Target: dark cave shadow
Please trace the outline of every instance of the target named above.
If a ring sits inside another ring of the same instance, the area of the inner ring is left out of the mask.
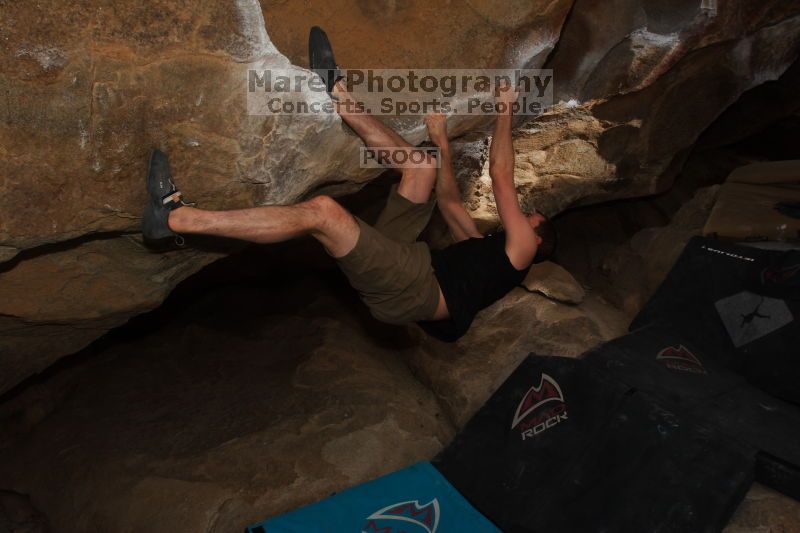
[[[246,311],[258,310],[256,317],[268,320],[270,316],[289,315],[312,318],[323,317],[341,320],[343,316],[350,317],[363,336],[383,349],[400,350],[413,346],[415,342],[406,327],[386,324],[373,318],[334,261],[315,240],[309,237],[268,245],[255,245],[231,239],[201,236],[189,236],[184,248],[228,255],[210,264],[178,284],[159,307],[131,318],[124,324],[111,330],[76,353],[62,357],[41,372],[30,376],[0,395],[0,405],[7,402],[33,386],[44,383],[63,372],[73,369],[97,358],[118,344],[129,343],[150,335],[156,335],[166,328],[185,328],[203,317],[201,313],[213,314],[214,299],[226,305],[214,311],[223,315],[210,320],[220,325],[228,318],[234,322],[248,323],[235,317],[252,318]],[[343,205],[369,222],[374,222],[383,206],[390,187],[397,181],[397,174],[386,173],[356,193],[341,199]],[[98,238],[99,233],[83,238],[26,250],[9,262],[14,263],[58,250],[67,250]],[[330,305],[309,309],[317,296],[303,285],[312,285],[330,299]],[[119,238],[123,233],[102,234],[101,239]],[[175,249],[174,243],[163,243],[164,250]],[[159,248],[148,248],[158,254]],[[232,298],[224,297],[227,291]]]

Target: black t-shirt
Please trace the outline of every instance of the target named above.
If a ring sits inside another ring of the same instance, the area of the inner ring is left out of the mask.
[[[523,281],[530,267],[518,271],[510,261],[505,251],[505,233],[501,231],[482,238],[471,238],[454,244],[441,250],[435,250],[431,252],[433,268],[448,307],[450,318],[444,320],[419,322],[420,326],[429,334],[447,342],[453,342],[465,334],[476,314],[504,296]]]

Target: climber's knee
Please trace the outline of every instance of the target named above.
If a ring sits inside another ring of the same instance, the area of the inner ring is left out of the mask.
[[[330,254],[336,257],[343,256],[354,247],[359,235],[359,226],[352,214],[334,199],[326,195],[321,195],[313,198],[307,202],[308,206],[314,213],[314,227],[311,234],[324,245]]]

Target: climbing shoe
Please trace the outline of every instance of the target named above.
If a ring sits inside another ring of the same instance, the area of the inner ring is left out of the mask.
[[[343,78],[341,71],[335,60],[331,44],[325,32],[318,25],[311,28],[309,36],[309,61],[310,69],[320,76],[325,84],[327,92],[331,93],[336,82]]]
[[[146,186],[148,197],[142,219],[142,231],[145,241],[156,242],[171,238],[179,245],[183,245],[183,238],[171,230],[168,223],[169,214],[172,210],[187,204],[183,202],[181,193],[172,181],[168,158],[164,153],[159,150],[155,149],[151,152],[146,179]]]

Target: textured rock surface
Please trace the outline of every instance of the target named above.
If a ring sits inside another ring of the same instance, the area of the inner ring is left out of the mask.
[[[268,31],[272,42],[295,64],[307,67],[307,26],[322,25],[330,35],[336,38],[336,57],[341,64],[356,68],[375,67],[418,68],[475,68],[516,65],[526,62],[539,67],[558,40],[562,24],[572,4],[570,0],[515,0],[504,3],[501,10],[493,0],[467,0],[463,2],[440,2],[435,4],[424,0],[373,0],[369,1],[331,0],[327,2],[300,3],[280,1],[262,2]]]
[[[602,296],[632,319],[666,276],[685,245],[692,236],[700,235],[716,199],[719,186],[714,185],[693,190],[686,185],[690,176],[684,175],[682,186],[656,198],[641,199],[579,209],[566,214],[555,221],[561,244],[555,259],[579,280],[580,284],[589,291]]]
[[[515,178],[523,209],[529,211],[534,208],[548,216],[555,215],[584,198],[602,195],[606,188],[617,179],[617,169],[614,163],[604,158],[598,151],[599,140],[604,131],[603,124],[586,108],[559,105],[532,123],[528,123],[516,131],[514,140],[515,160]],[[488,226],[500,222],[492,193],[488,158],[485,158],[479,175],[465,175],[462,179],[462,189],[466,192],[464,199],[474,218]]]
[[[608,298],[633,316],[640,310],[670,270],[690,238],[702,234],[702,230],[714,204],[720,186],[714,186],[698,190],[694,198],[679,209],[669,224],[661,227],[647,228],[635,234],[629,243],[612,251],[604,258],[602,267],[604,275],[608,276],[613,288]]]
[[[154,253],[145,248],[137,236],[88,241],[59,251],[23,259],[19,264],[0,274],[0,349],[4,366],[0,379],[0,390],[8,389],[29,375],[43,370],[63,355],[75,352],[110,329],[124,323],[132,315],[152,309],[160,304],[174,285],[221,254],[188,249],[163,253]]]
[[[296,3],[264,2],[264,12],[257,0],[216,0],[201,3],[162,1],[146,5],[88,0],[51,7],[27,2],[0,2],[0,114],[0,262],[7,262],[0,273],[0,287],[15,291],[4,304],[0,362],[4,371],[0,391],[84,344],[118,322],[147,308],[152,302],[118,300],[107,317],[99,317],[86,329],[80,303],[72,312],[61,302],[21,301],[38,293],[39,273],[47,269],[64,285],[70,283],[71,269],[41,266],[45,254],[70,264],[79,261],[87,238],[109,238],[136,231],[144,197],[141,184],[148,150],[157,146],[170,154],[176,179],[188,197],[207,208],[227,208],[290,202],[321,188],[336,194],[356,190],[376,172],[358,168],[357,137],[344,130],[338,117],[288,116],[252,117],[245,110],[247,68],[295,68],[270,42],[262,15],[265,11],[298,64],[304,63],[310,7]],[[473,9],[450,9],[461,18],[460,37],[441,24],[436,47],[431,45],[428,19],[442,14],[421,2],[400,6],[358,2],[316,3],[324,24],[329,10],[340,14],[339,23],[331,23],[333,36],[344,52],[339,58],[361,66],[453,66],[457,56],[470,68],[511,63],[510,33],[516,43],[530,32],[549,35],[549,41],[529,57],[540,64],[554,43],[570,3],[562,1],[520,5],[510,17],[493,13],[477,0]],[[165,294],[183,277],[217,256],[190,252],[153,259],[149,268],[98,272],[101,280],[117,275],[119,285],[159,284],[146,290]],[[379,35],[405,39],[409,23],[426,37],[397,48],[389,38],[384,48],[395,55],[362,45]],[[126,254],[122,244],[108,250],[107,263],[141,261],[138,249]],[[411,141],[422,140],[421,120],[400,123]],[[59,314],[60,324],[37,327],[41,316]],[[51,244],[78,239],[84,244],[63,250]],[[352,32],[352,14],[364,18],[361,32]],[[467,40],[480,54],[467,54],[462,46]],[[35,259],[25,254],[9,264],[18,253],[35,248]],[[105,302],[115,297],[111,293],[98,297]],[[385,30],[392,19],[394,34]],[[104,253],[96,245],[91,253]]]
[[[345,173],[355,181],[366,178],[353,170],[353,161],[332,156],[339,151],[354,151],[358,144],[332,123],[324,126],[305,117],[249,117],[244,106],[247,68],[290,66],[268,40],[258,2],[220,0],[208,2],[111,3],[100,1],[64,3],[55,8],[28,2],[3,2],[0,29],[0,93],[6,94],[0,105],[0,239],[3,258],[10,259],[18,251],[35,248],[32,257],[24,254],[0,275],[3,297],[4,332],[0,347],[3,369],[1,390],[56,359],[75,350],[114,325],[158,303],[178,282],[218,255],[188,251],[147,259],[139,247],[126,245],[121,233],[137,231],[144,197],[142,184],[148,150],[156,146],[170,152],[177,181],[190,197],[209,207],[231,207],[294,200],[334,174]],[[88,303],[69,289],[70,284],[83,286],[97,302],[89,328],[84,328]],[[49,288],[66,287],[65,294],[41,298],[43,273],[52,276]],[[143,290],[129,299],[121,298],[114,288],[128,285]],[[86,252],[98,266],[92,273],[83,266]],[[57,242],[73,242],[79,238],[80,246],[51,246]],[[312,146],[319,161],[313,165],[308,157]],[[104,238],[96,244],[85,241],[96,236]],[[37,327],[46,317],[58,318]]]
[[[420,0],[375,2],[348,1],[300,3],[263,0],[157,1],[143,5],[130,1],[83,0],[69,3],[0,2],[0,222],[0,287],[13,270],[34,273],[27,285],[34,285],[42,266],[24,264],[54,253],[67,263],[77,261],[86,240],[116,238],[137,230],[146,153],[154,145],[170,152],[177,180],[190,198],[211,209],[288,202],[322,190],[336,194],[353,191],[375,175],[357,167],[357,139],[334,117],[249,117],[244,106],[247,68],[304,66],[306,29],[315,22],[329,26],[341,62],[360,67],[471,67],[546,66],[555,70],[556,99],[567,103],[552,110],[539,122],[525,125],[518,136],[518,166],[523,203],[553,214],[573,205],[653,193],[667,188],[696,137],[745,90],[779,76],[797,56],[800,33],[800,5],[788,2],[689,2],[557,0],[513,3],[500,10],[483,0],[432,6]],[[73,312],[39,302],[6,307],[15,335],[0,352],[3,375],[26,376],[79,345],[71,331],[84,320],[79,301]],[[122,284],[161,283],[152,291],[166,294],[181,277],[163,274],[178,268],[186,276],[215,257],[204,253],[178,253],[150,268],[129,270]],[[497,222],[483,176],[468,174],[462,180],[465,197],[485,226]],[[117,305],[92,325],[96,333],[150,306],[134,300],[127,308]],[[405,119],[397,124],[413,143],[423,139],[420,120]],[[59,312],[64,341],[37,317]],[[484,127],[486,121],[453,120],[453,134]],[[136,261],[137,249],[109,259],[107,263]],[[56,274],[67,285],[69,268]],[[82,243],[63,250],[60,242]],[[15,287],[26,285],[17,273]],[[54,341],[43,347],[44,336]]]
[[[795,533],[800,531],[800,504],[796,501],[771,489],[755,483],[737,510],[728,526],[724,529],[724,533]]]
[[[343,130],[337,117],[275,115],[268,117],[248,117],[245,103],[247,68],[296,68],[270,41],[261,8],[256,0],[214,0],[198,6],[190,2],[161,1],[144,8],[131,1],[112,7],[101,0],[87,0],[52,9],[28,3],[3,2],[1,87],[4,91],[0,145],[4,155],[1,209],[10,215],[2,218],[0,244],[19,250],[97,232],[136,230],[143,197],[141,184],[148,149],[157,145],[170,153],[180,184],[189,197],[209,208],[288,202],[331,182],[352,182],[339,190],[354,190],[374,173],[358,169],[357,138]],[[527,31],[550,34],[549,51],[570,5],[566,1],[531,3],[513,12],[519,20],[506,21],[475,1],[477,10],[452,9],[463,21],[460,37],[445,26],[438,31],[444,46],[432,46],[427,18],[436,10],[419,2],[396,9],[399,27],[413,22],[427,37],[398,49],[389,37],[384,48],[396,52],[385,58],[380,47],[364,46],[373,31],[391,37],[384,24],[392,15],[391,5],[319,2],[320,13],[340,11],[349,34],[331,27],[343,60],[381,62],[381,66],[417,66],[457,66],[456,56],[472,68],[506,64],[508,29],[526,25]],[[294,55],[305,59],[310,7],[294,3],[267,3],[269,18],[303,43],[292,48]],[[351,13],[373,18],[381,12],[385,20],[366,22],[361,33],[352,31]],[[484,51],[476,56],[461,47],[467,38]],[[421,121],[415,121],[412,138],[420,139]],[[470,29],[488,23],[487,29],[476,36]],[[21,208],[34,207],[23,216],[17,214]],[[409,39],[398,27],[395,37]]]
[[[545,355],[575,357],[605,341],[623,334],[627,330],[628,322],[625,316],[598,297],[591,295],[579,306],[563,304],[517,287],[504,298],[480,313],[476,318],[470,331],[455,343],[445,343],[429,337],[423,337],[420,349],[411,351],[406,357],[417,375],[434,390],[458,426],[463,425],[530,352]]]
[[[279,304],[264,293],[226,291],[203,298],[187,320],[173,320],[159,332],[114,348],[72,374],[29,392],[30,403],[21,411],[3,412],[3,456],[11,460],[0,460],[0,485],[18,487],[21,494],[30,494],[56,531],[240,532],[248,523],[324,497],[343,488],[433,456],[454,433],[431,393],[416,380],[395,354],[373,342],[349,324],[321,317],[267,315],[266,303]],[[237,298],[248,310],[242,315],[225,306]]]
[[[47,533],[49,530],[46,519],[32,504],[29,498],[13,492],[5,491],[0,491],[0,531],[15,533]]]
[[[532,266],[523,284],[528,290],[539,293],[549,298],[560,302],[578,304],[584,300],[585,290],[566,269],[555,263],[547,261]]]

